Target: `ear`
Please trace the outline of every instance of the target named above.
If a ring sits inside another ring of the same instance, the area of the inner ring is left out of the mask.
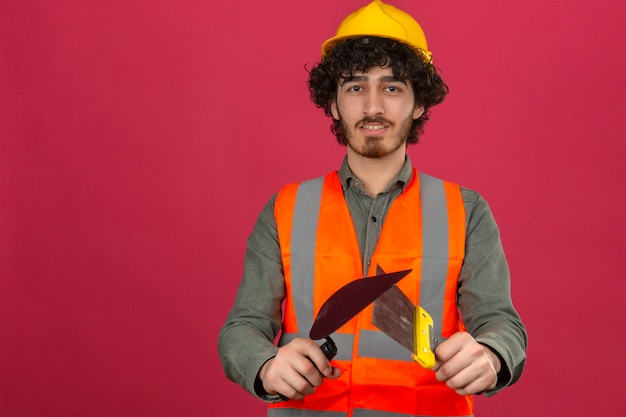
[[[330,108],[333,119],[338,120],[340,119],[339,116],[336,99],[331,102],[331,108]]]
[[[425,110],[423,106],[421,106],[415,108],[413,114],[413,120],[417,120],[424,112]]]

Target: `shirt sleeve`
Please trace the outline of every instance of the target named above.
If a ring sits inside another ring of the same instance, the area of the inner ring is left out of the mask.
[[[465,257],[459,280],[458,303],[467,331],[480,343],[490,348],[501,359],[501,370],[498,375],[498,383],[494,390],[486,392],[488,396],[497,393],[503,388],[516,382],[521,376],[526,361],[527,332],[512,302],[511,296],[510,273],[501,242],[499,230],[487,203],[477,192],[461,188],[466,211],[466,242]]]
[[[285,288],[281,257],[274,212],[275,194],[262,210],[248,239],[244,265],[244,273],[238,289],[234,305],[220,331],[218,342],[218,351],[227,377],[261,400],[270,402],[275,400],[275,396],[271,396],[264,392],[256,380],[258,372],[264,363],[276,355],[278,349],[274,343],[281,326],[281,308],[285,293]]]

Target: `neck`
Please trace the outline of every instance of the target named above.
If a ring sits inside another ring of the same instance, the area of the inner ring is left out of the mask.
[[[366,193],[373,198],[380,193],[382,193],[392,180],[403,167],[405,160],[405,149],[400,152],[394,152],[382,158],[367,158],[360,155],[353,151],[348,146],[347,159],[349,167],[362,184]]]

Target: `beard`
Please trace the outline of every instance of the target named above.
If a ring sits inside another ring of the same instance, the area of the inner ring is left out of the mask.
[[[412,117],[410,116],[402,121],[397,132],[392,132],[397,125],[381,117],[374,117],[376,118],[367,117],[355,124],[354,129],[350,129],[344,119],[340,118],[341,128],[346,140],[346,145],[359,155],[368,158],[377,159],[382,158],[394,152],[405,145],[411,129],[413,121]],[[357,131],[359,126],[368,123],[382,123],[389,126],[389,131],[385,136],[373,137],[365,137],[363,143],[359,143],[355,137]],[[385,139],[388,135],[392,135],[390,143],[386,143]]]

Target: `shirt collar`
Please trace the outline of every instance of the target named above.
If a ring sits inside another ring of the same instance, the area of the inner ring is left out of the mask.
[[[403,166],[396,176],[392,180],[385,189],[385,193],[389,191],[394,187],[399,186],[403,192],[410,180],[413,172],[411,159],[408,154],[405,157],[405,161]],[[362,190],[359,179],[354,174],[349,167],[347,161],[347,155],[343,160],[340,168],[338,174],[344,193],[353,181],[356,181],[358,188]]]

